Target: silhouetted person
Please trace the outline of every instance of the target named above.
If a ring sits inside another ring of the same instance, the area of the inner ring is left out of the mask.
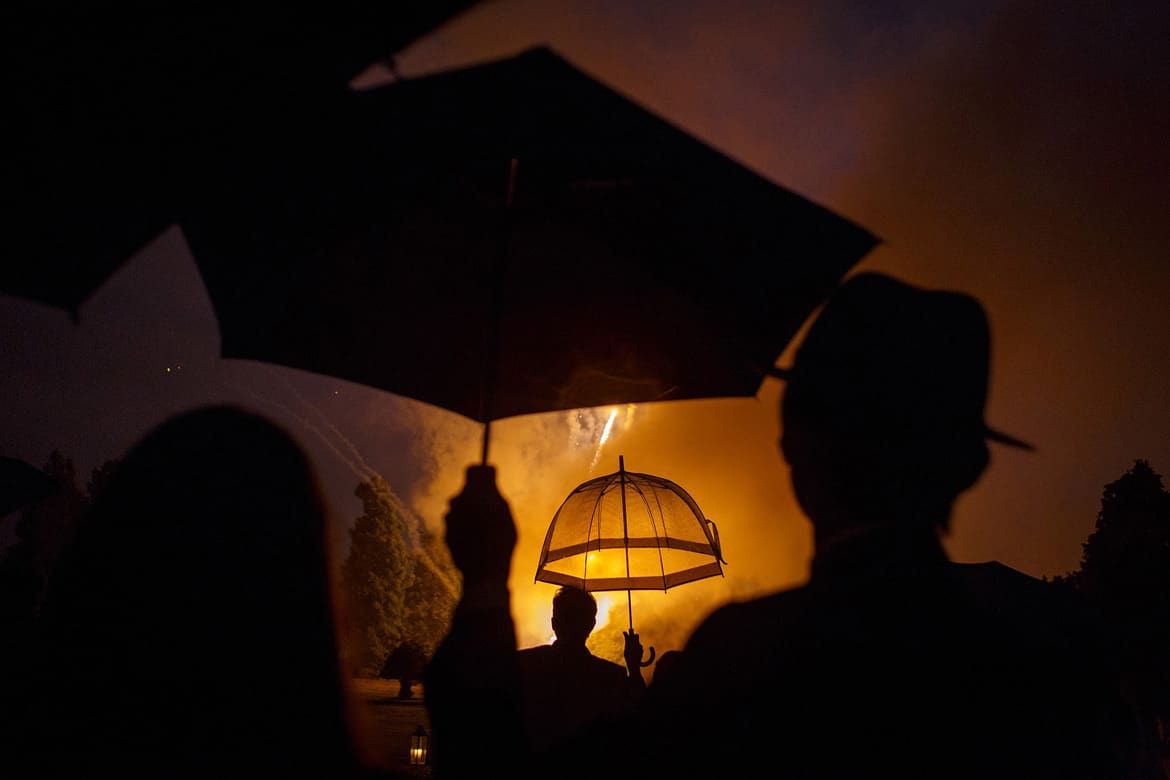
[[[518,650],[518,658],[526,727],[532,749],[538,753],[544,751],[599,720],[623,717],[637,701],[645,687],[638,659],[628,659],[629,668],[591,654],[585,643],[596,625],[597,603],[592,594],[572,586],[563,586],[553,597],[551,623],[557,639],[552,643]]]
[[[661,686],[665,685],[665,681],[670,679],[671,675],[675,673],[683,657],[683,650],[672,649],[664,652],[658,659],[654,666],[652,683]],[[711,684],[718,684],[718,682],[713,680]]]
[[[1081,625],[1061,626],[1065,611],[1028,587],[1011,591],[1028,609],[1011,608],[998,595],[976,592],[967,571],[949,561],[942,544],[956,499],[979,480],[989,462],[988,440],[1028,446],[985,425],[984,416],[990,365],[990,332],[982,307],[968,295],[919,289],[881,274],[864,273],[844,282],[813,323],[791,369],[779,371],[787,382],[781,406],[781,445],[797,500],[814,527],[815,553],[806,585],[718,609],[697,627],[674,670],[652,685],[644,706],[623,727],[568,743],[557,766],[558,775],[623,776],[747,776],[759,771],[790,778],[1097,778],[1114,776],[1106,732],[1111,697],[1109,669]],[[495,486],[470,480],[467,487],[448,517],[448,542],[472,592],[496,594],[461,604],[431,684],[446,690],[437,706],[447,707],[470,673],[460,662],[476,644],[498,653],[512,632],[506,609],[510,516],[496,493],[488,522],[476,522]],[[445,721],[448,749],[471,741],[467,722]]]
[[[981,305],[967,295],[915,288],[883,275],[866,273],[845,282],[813,324],[785,378],[781,444],[798,502],[813,525],[815,553],[805,586],[717,610],[693,633],[670,689],[659,696],[656,754],[684,754],[688,746],[675,732],[684,721],[674,711],[720,713],[707,734],[720,753],[694,756],[693,769],[736,772],[764,764],[789,777],[1103,777],[1111,770],[1104,733],[1106,669],[1082,642],[1090,636],[1063,631],[1055,597],[1041,581],[1018,583],[998,577],[1009,593],[991,594],[972,588],[972,572],[950,563],[942,545],[955,500],[979,479],[989,462],[988,440],[1027,447],[984,423],[990,356],[990,331]],[[697,684],[711,670],[719,670],[719,687]]]
[[[1109,769],[1103,735],[1104,668],[1056,628],[1059,615],[1036,614],[1033,622],[1018,621],[972,591],[941,546],[956,499],[980,479],[989,460],[988,440],[1027,447],[984,423],[991,338],[982,307],[970,296],[919,289],[879,274],[861,274],[842,285],[812,325],[791,369],[779,372],[787,381],[782,404],[782,448],[797,500],[814,527],[814,557],[807,585],[716,610],[690,637],[673,691],[663,692],[659,752],[682,751],[686,746],[672,731],[672,710],[722,712],[709,736],[726,754],[696,757],[694,768],[739,772],[766,761],[781,775],[828,779],[855,775],[994,778],[1098,778]],[[713,668],[721,673],[718,689],[695,685]],[[1039,605],[1045,596],[1026,592]]]
[[[37,774],[80,777],[90,773],[160,777],[352,776],[365,772],[350,719],[359,714],[349,696],[338,645],[325,510],[315,472],[294,440],[264,418],[229,407],[210,407],[181,414],[157,427],[129,451],[114,479],[93,506],[49,591],[44,614],[42,697],[28,759]]]
[[[468,467],[463,490],[451,499],[445,519],[445,540],[454,563],[463,575],[462,593],[453,613],[450,629],[435,651],[423,674],[428,716],[432,726],[432,764],[436,778],[482,778],[490,769],[504,767],[510,777],[525,777],[535,767],[524,724],[517,647],[507,582],[517,535],[510,508],[496,487],[494,467],[484,465]]]

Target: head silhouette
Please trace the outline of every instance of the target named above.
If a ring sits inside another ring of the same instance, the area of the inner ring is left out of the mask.
[[[953,292],[921,289],[879,273],[862,273],[847,280],[827,302],[800,347],[791,368],[777,371],[787,382],[781,405],[781,448],[790,465],[796,497],[822,537],[860,526],[898,525],[946,531],[954,498],[976,482],[988,464],[988,438],[1019,446],[1029,446],[987,426],[983,420],[989,380],[990,332],[983,308],[973,297]]]
[[[298,446],[286,433],[261,417],[229,407],[211,407],[184,413],[158,426],[127,453],[114,479],[91,509],[46,606],[50,675],[65,688],[50,738],[65,739],[76,753],[141,771],[153,766],[164,774],[200,767],[200,771],[340,769],[350,749],[349,707],[337,638],[325,511],[315,473]]]
[[[656,684],[660,684],[668,680],[674,675],[678,675],[678,670],[684,658],[682,650],[672,649],[664,652],[658,659],[654,666],[653,679]]]
[[[560,587],[553,599],[552,612],[552,626],[556,634],[558,643],[562,642],[573,645],[584,645],[596,623],[597,603],[590,593],[572,586]]]

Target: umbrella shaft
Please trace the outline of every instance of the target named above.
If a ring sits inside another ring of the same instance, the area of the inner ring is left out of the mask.
[[[481,455],[483,465],[487,465],[490,434],[490,422],[495,414],[494,402],[497,364],[499,358],[500,318],[502,314],[502,280],[506,274],[511,230],[509,211],[513,205],[519,161],[514,156],[510,160],[505,199],[505,212],[501,221],[502,230],[494,277],[491,279],[492,301],[491,321],[485,334],[484,364],[481,376],[481,418],[485,419]]]
[[[620,490],[622,510],[624,550],[625,554],[626,574],[627,580],[630,575],[629,551],[628,521],[625,488],[624,456],[619,455],[619,470]],[[627,589],[627,603],[628,609],[629,631],[633,634],[632,615],[632,596],[631,591]]]

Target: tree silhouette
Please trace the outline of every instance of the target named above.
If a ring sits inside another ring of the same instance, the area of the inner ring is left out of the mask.
[[[350,548],[342,568],[342,583],[349,611],[350,649],[358,675],[376,677],[390,652],[402,642],[405,613],[406,595],[412,579],[410,554],[404,539],[404,525],[389,487],[381,477],[373,476],[360,483],[354,493],[363,503],[364,512],[350,530]]]
[[[57,450],[53,450],[42,470],[58,484],[58,489],[50,495],[24,508],[15,525],[16,542],[6,550],[0,563],[7,582],[20,583],[18,590],[19,597],[6,607],[14,613],[23,612],[26,619],[33,619],[39,611],[44,591],[60,557],[70,543],[90,504],[89,499],[79,486],[74,461]]]
[[[111,459],[93,469],[86,486],[87,497],[91,503],[108,487],[120,464],[120,459]]]
[[[1101,614],[1119,656],[1122,691],[1134,708],[1143,749],[1155,751],[1157,742],[1165,744],[1170,718],[1170,494],[1163,486],[1162,478],[1147,461],[1138,459],[1124,475],[1105,486],[1094,530],[1084,544],[1080,569],[1056,580],[1059,584],[1080,589]]]
[[[420,548],[411,554],[413,578],[407,592],[404,637],[422,649],[423,653],[429,657],[447,632],[459,593],[459,577],[445,545],[437,536],[420,524],[419,533]]]
[[[73,460],[54,449],[42,470],[57,484],[54,491],[22,507],[15,526],[16,541],[0,555],[0,690],[10,703],[35,694],[28,668],[34,661],[36,650],[33,638],[40,618],[41,606],[58,563],[66,554],[96,494],[114,468],[112,460],[94,470],[87,492],[82,493]],[[16,706],[0,707],[0,733],[7,735],[15,722],[7,718],[18,718]]]

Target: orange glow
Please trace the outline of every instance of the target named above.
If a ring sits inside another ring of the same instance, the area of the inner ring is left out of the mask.
[[[1095,515],[1101,484],[1142,453],[1164,453],[1167,436],[1165,291],[1170,288],[1170,265],[1162,261],[1170,224],[1164,217],[1167,168],[1165,79],[1148,67],[1162,50],[1163,11],[1157,3],[1132,14],[1102,14],[1096,4],[1072,4],[1055,20],[1043,3],[1005,4],[990,16],[914,14],[902,45],[853,57],[842,36],[865,35],[866,25],[843,26],[832,4],[757,4],[752,13],[728,13],[721,3],[677,4],[681,11],[645,14],[634,4],[545,3],[534,0],[479,4],[395,57],[406,77],[513,55],[531,46],[547,45],[598,79],[764,175],[875,231],[884,242],[854,270],[885,271],[925,285],[960,289],[979,296],[990,312],[995,340],[988,418],[1039,443],[1034,458],[996,450],[988,474],[957,505],[947,551],[964,561],[997,559],[1037,576],[1060,575],[1077,566]],[[729,410],[715,452],[764,485],[746,488],[685,434],[661,436],[678,450],[652,449],[670,463],[653,466],[693,490],[713,493],[699,502],[727,533],[728,577],[752,590],[797,576],[809,545],[771,441],[758,447],[754,431],[769,429],[775,407],[764,402],[759,422]],[[762,545],[775,560],[767,570],[744,572],[747,559]],[[705,483],[683,480],[673,465],[699,465]],[[641,407],[659,429],[658,405]],[[744,61],[765,77],[744,79]],[[735,530],[743,522],[764,536]],[[985,96],[973,109],[970,94]],[[725,502],[719,492],[741,494]]]
[[[960,561],[997,559],[1037,576],[1061,574],[1077,566],[1107,476],[1142,453],[1165,451],[1164,394],[1153,367],[1165,364],[1164,292],[1170,282],[1170,265],[1153,260],[1167,243],[1164,207],[1166,156],[1158,79],[1126,80],[1127,56],[1154,51],[1155,36],[1134,40],[1136,48],[1099,46],[1102,15],[1074,9],[1055,24],[1040,5],[1012,6],[990,28],[923,25],[913,33],[914,48],[882,61],[826,60],[841,31],[826,8],[785,9],[772,25],[727,13],[717,4],[654,17],[599,13],[582,5],[515,0],[508,14],[484,3],[405,51],[396,64],[407,75],[512,55],[529,45],[550,45],[587,71],[762,173],[871,228],[886,241],[855,269],[885,271],[930,286],[959,288],[979,296],[990,312],[995,340],[988,418],[1039,443],[1036,456],[994,450],[987,474],[957,504],[947,550]],[[637,427],[619,413],[603,448],[599,436],[612,408],[581,411],[582,420],[544,414],[493,423],[492,456],[519,530],[511,583],[519,638],[537,642],[545,635],[552,588],[532,581],[548,522],[569,489],[592,476],[614,470],[620,452],[631,470],[663,475],[684,486],[719,527],[726,559],[725,578],[695,583],[664,593],[634,593],[633,620],[645,643],[667,649],[712,606],[802,582],[812,549],[810,528],[795,502],[778,448],[777,402],[782,383],[770,379],[753,400],[681,401],[641,404]],[[432,484],[434,527],[476,453],[478,426],[468,426],[466,450],[436,453],[451,469]],[[822,81],[789,80],[800,88],[773,91],[741,78],[744,55],[761,72],[790,73],[794,62],[807,62]],[[1082,91],[1109,72],[1119,89]],[[1085,365],[1102,367],[1095,376],[1125,377],[1127,381],[1086,381]],[[989,98],[973,113],[968,100],[973,88]],[[1108,328],[1084,312],[1109,311]],[[1133,274],[1105,272],[1102,259]],[[776,364],[790,365],[792,348]],[[625,626],[623,614],[606,627]],[[1058,32],[1066,45],[1049,46]]]
[[[614,595],[609,593],[596,593],[594,594],[598,604],[598,609],[597,622],[595,626],[595,631],[604,628],[609,622],[611,607],[614,605],[615,599]]]
[[[618,455],[624,456],[626,469],[671,478],[689,491],[706,515],[718,523],[727,566],[724,577],[686,584],[669,591],[634,591],[632,618],[644,645],[662,651],[681,646],[692,629],[712,608],[734,598],[750,598],[804,581],[811,544],[810,529],[795,504],[778,447],[778,382],[766,382],[758,399],[675,401],[627,407],[607,407],[511,418],[492,422],[490,460],[497,470],[497,485],[511,507],[518,534],[509,583],[518,645],[533,646],[549,642],[553,585],[535,582],[536,567],[551,519],[572,488],[593,477],[618,470]],[[482,426],[419,404],[419,426],[435,431],[433,461],[442,465],[425,489],[412,495],[412,502],[434,531],[440,532],[449,500],[461,490],[467,465],[479,462]],[[601,656],[621,664],[623,634],[629,622],[625,592],[597,592],[599,615],[589,649]],[[591,465],[610,416],[614,420],[596,468]]]

